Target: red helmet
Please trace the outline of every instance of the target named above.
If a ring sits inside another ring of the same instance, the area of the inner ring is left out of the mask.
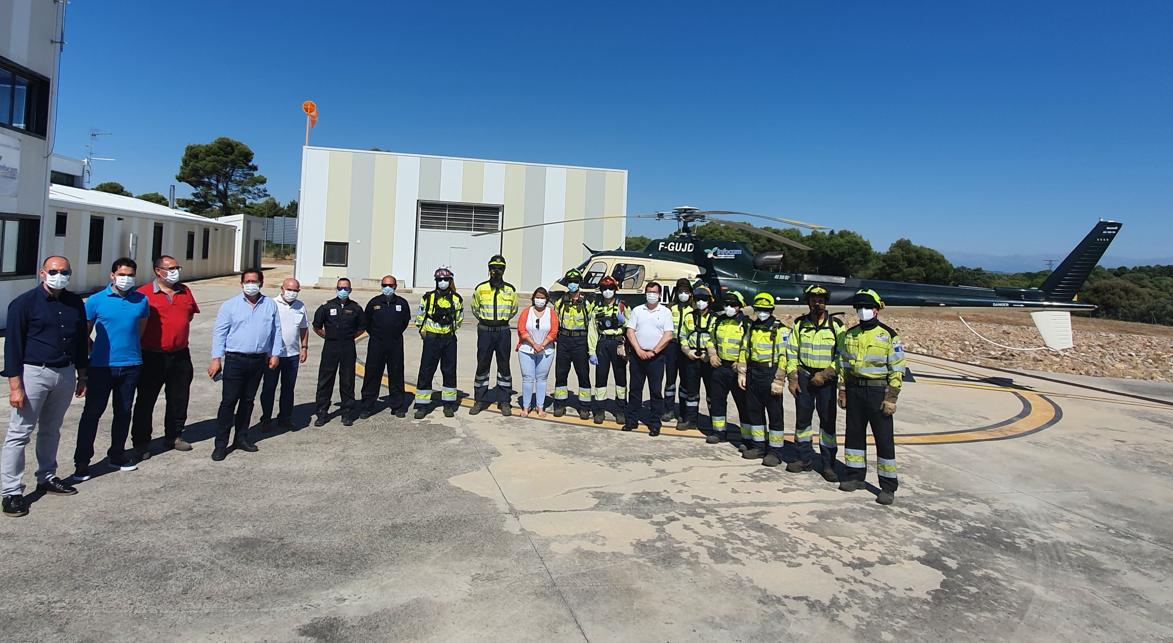
[[[451,279],[453,275],[452,271],[446,266],[439,266],[434,273],[434,279],[438,280],[441,279]]]
[[[601,290],[607,288],[617,289],[619,285],[618,281],[614,277],[607,275],[602,278],[599,283],[599,289]]]

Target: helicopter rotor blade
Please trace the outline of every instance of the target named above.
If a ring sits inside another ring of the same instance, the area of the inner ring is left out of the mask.
[[[762,215],[738,211],[713,210],[707,211],[699,211],[693,214],[705,216],[713,215],[722,216],[728,216],[732,215],[745,216],[768,220],[813,230],[817,230],[828,229],[828,226],[808,223],[790,219]]]
[[[754,233],[795,248],[805,250],[812,250],[809,246],[774,233],[762,230],[749,224],[733,221],[715,221],[715,223],[743,230]]]
[[[520,230],[551,225],[558,225],[578,222],[611,219],[640,218],[656,218],[655,214],[631,214],[629,215],[613,215],[553,221],[501,229],[492,231],[482,232],[476,233],[470,236],[476,237]]]

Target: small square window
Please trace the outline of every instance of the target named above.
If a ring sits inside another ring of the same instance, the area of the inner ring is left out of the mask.
[[[340,266],[344,267],[348,265],[348,243],[342,242],[325,242],[323,265],[328,266]]]
[[[55,237],[65,237],[67,231],[68,215],[64,212],[57,212],[55,222]]]

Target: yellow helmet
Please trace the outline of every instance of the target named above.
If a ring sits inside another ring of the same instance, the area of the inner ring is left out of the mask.
[[[861,289],[853,296],[852,305],[855,308],[872,308],[883,309],[885,305],[879,294],[870,289]]]
[[[825,297],[829,294],[827,289],[821,285],[813,284],[808,286],[804,290],[804,296],[808,299],[812,296],[816,296],[820,295]]]
[[[763,309],[772,311],[775,305],[775,300],[772,294],[764,292],[760,292],[753,298],[753,307],[756,309]]]

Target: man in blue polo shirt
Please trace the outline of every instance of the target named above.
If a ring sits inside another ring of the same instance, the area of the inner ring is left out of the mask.
[[[109,287],[88,297],[85,303],[89,329],[97,331],[91,348],[88,391],[79,426],[74,458],[76,470],[73,478],[81,482],[90,478],[89,465],[93,456],[98,423],[113,396],[114,406],[110,448],[107,453],[110,466],[124,471],[135,470],[136,464],[124,453],[131,420],[133,400],[142,364],[140,339],[149,316],[149,306],[146,296],[134,289],[137,266],[131,258],[122,257],[112,264]]]

